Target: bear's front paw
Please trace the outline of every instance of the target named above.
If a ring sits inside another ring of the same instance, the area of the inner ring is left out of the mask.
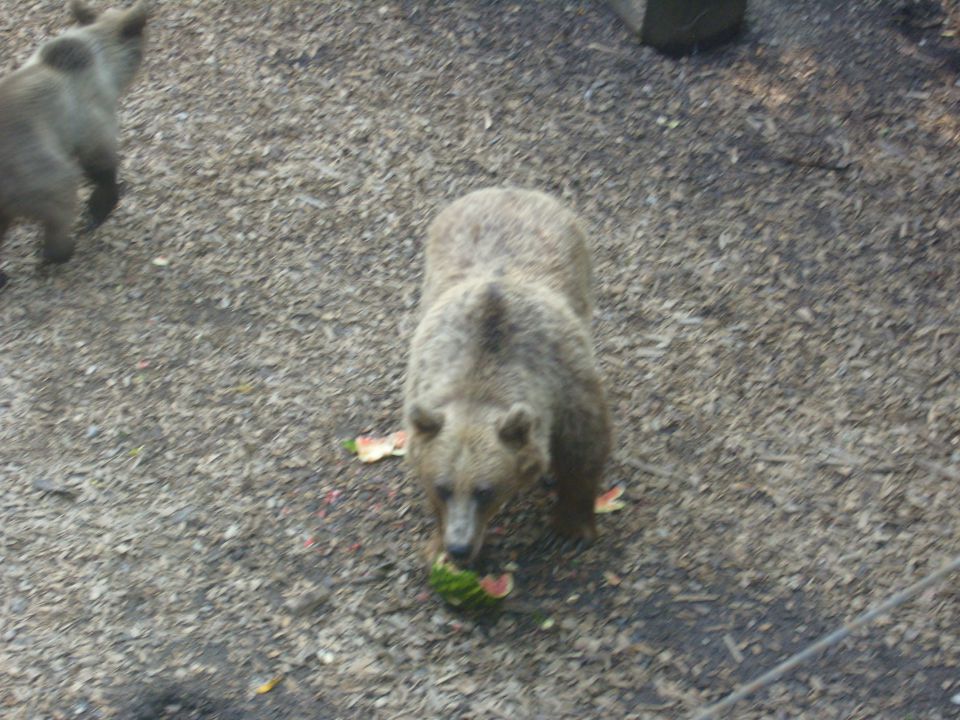
[[[554,517],[553,527],[557,534],[569,541],[580,543],[591,543],[597,539],[597,533],[595,519],[592,515],[589,519],[580,518],[559,514]]]

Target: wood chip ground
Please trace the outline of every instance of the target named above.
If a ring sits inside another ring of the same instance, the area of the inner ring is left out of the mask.
[[[678,718],[725,693],[957,553],[960,534],[960,98],[957,6],[921,0],[751,0],[748,33],[722,50],[674,62],[641,47],[602,2],[156,1],[145,71],[121,106],[124,196],[115,214],[63,268],[37,272],[35,228],[17,227],[1,249],[10,282],[0,294],[0,711],[4,718]],[[483,560],[493,570],[515,561],[517,586],[504,612],[490,619],[458,615],[427,592],[418,551],[430,523],[398,460],[362,466],[340,449],[341,438],[397,429],[406,346],[414,322],[424,228],[444,202],[491,183],[533,186],[558,194],[581,213],[594,239],[599,298],[595,330],[617,424],[617,447],[605,484],[626,486],[627,509],[601,517],[601,541],[582,553],[551,549],[544,525],[549,490],[538,490],[503,517]],[[960,707],[960,606],[955,578],[737,707],[736,718],[957,718]],[[0,67],[11,70],[67,21],[61,2],[0,0]],[[284,679],[267,693],[254,691],[280,674]]]

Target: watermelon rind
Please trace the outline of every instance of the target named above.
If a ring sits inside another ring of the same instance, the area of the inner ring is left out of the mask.
[[[455,607],[466,609],[480,609],[492,607],[500,603],[512,587],[512,577],[507,582],[508,588],[502,595],[494,596],[487,592],[477,574],[470,570],[462,570],[458,568],[447,559],[445,555],[440,555],[432,566],[429,578],[430,585],[447,603]],[[488,576],[483,578],[483,582],[494,579]]]

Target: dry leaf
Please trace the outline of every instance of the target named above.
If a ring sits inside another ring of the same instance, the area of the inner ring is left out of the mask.
[[[272,690],[282,681],[283,677],[282,675],[278,675],[269,680],[261,685],[255,690],[256,694],[264,694],[269,692]]]

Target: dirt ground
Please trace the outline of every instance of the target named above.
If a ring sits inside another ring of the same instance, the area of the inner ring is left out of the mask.
[[[61,268],[38,271],[36,228],[18,227],[1,248],[9,283],[0,293],[0,711],[5,718],[472,718],[679,718],[726,692],[960,552],[960,13],[933,0],[750,0],[750,27],[738,44],[675,62],[641,47],[599,1],[156,1],[148,62],[122,109],[124,198],[113,217]],[[403,366],[415,317],[424,227],[443,204],[472,189],[500,183],[555,192],[581,213],[594,240],[599,298],[595,329],[617,427],[617,447],[605,483],[625,486],[628,508],[600,519],[601,541],[583,552],[551,549],[545,523],[550,494],[543,488],[510,510],[484,552],[487,568],[516,564],[516,588],[502,613],[479,617],[453,612],[428,591],[418,551],[431,523],[398,460],[363,466],[339,447],[341,438],[398,428]],[[960,718],[960,585],[956,576],[750,699],[730,713],[734,718]],[[13,69],[67,20],[60,1],[0,0],[0,68]],[[264,695],[253,690],[280,674],[284,680]]]

